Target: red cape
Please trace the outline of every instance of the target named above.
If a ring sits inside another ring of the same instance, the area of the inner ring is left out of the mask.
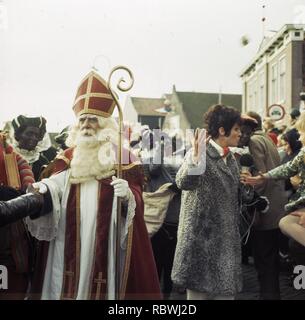
[[[123,159],[130,159],[128,164],[123,165],[123,179],[127,180],[135,198],[136,202],[136,211],[129,237],[127,255],[127,262],[125,265],[125,277],[124,299],[162,299],[158,277],[150,241],[144,220],[144,206],[142,196],[142,189],[144,177],[141,164],[135,162],[135,158],[129,151],[123,150]],[[107,243],[110,217],[112,208],[113,192],[113,187],[110,186],[111,178],[100,180],[101,191],[99,197],[99,207],[96,234],[98,238],[97,244],[95,250],[95,259],[92,272],[92,279],[95,280],[99,274],[103,274],[103,279],[107,273],[107,245],[103,246],[100,244]],[[45,241],[40,243],[41,249],[40,258],[37,262],[37,267],[33,283],[33,291],[32,298],[39,298],[41,291],[44,272],[46,264],[48,245]],[[72,241],[66,241],[65,256],[65,260],[71,267],[71,261],[75,262],[75,250],[76,228],[66,228],[71,231],[66,234],[66,238],[73,239]],[[58,156],[53,165],[53,171],[55,174],[67,169],[73,156],[73,149],[67,149],[64,153]],[[76,184],[70,190],[67,212],[67,222],[74,226],[78,222],[75,220],[77,203],[76,198]],[[67,278],[63,285],[63,298],[75,297],[77,290],[77,276],[74,282],[69,283]],[[98,287],[96,281],[92,281],[90,288],[90,293],[91,299],[101,299],[105,298],[106,286]],[[66,274],[71,274],[71,270],[65,269]]]

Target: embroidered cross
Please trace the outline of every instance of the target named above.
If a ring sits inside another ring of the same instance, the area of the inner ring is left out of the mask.
[[[98,278],[94,280],[94,283],[97,283],[96,296],[95,300],[99,300],[100,297],[102,284],[106,284],[106,279],[103,279],[102,277],[103,273],[101,272],[98,273]]]

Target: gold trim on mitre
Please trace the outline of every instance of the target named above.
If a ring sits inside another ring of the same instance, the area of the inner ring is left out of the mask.
[[[86,80],[88,80],[86,91],[86,93],[76,97],[73,106],[73,110],[77,116],[84,114],[93,114],[99,116],[105,117],[107,118],[111,116],[115,107],[115,102],[110,92],[108,85],[104,79],[98,74],[94,71],[92,71],[83,78],[77,90],[77,95]],[[102,98],[112,100],[112,104],[107,112],[101,110],[90,108],[89,103],[91,98]],[[94,78],[104,86],[107,92],[106,93],[96,92],[91,92],[92,88],[92,83]],[[78,103],[83,100],[84,102],[84,107],[77,113],[74,109]]]
[[[81,100],[84,99],[90,100],[87,98],[94,97],[99,97],[111,100],[113,99],[111,95],[103,93],[88,93],[84,94],[78,97],[75,101],[74,106]],[[88,109],[88,106],[87,107]]]

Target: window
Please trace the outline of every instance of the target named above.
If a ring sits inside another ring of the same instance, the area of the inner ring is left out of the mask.
[[[284,102],[286,97],[286,61],[285,57],[282,57],[279,62],[279,100],[282,102]]]
[[[256,77],[253,81],[253,104],[252,106],[254,110],[257,108],[258,104],[258,96],[257,83],[257,79]]]
[[[253,107],[253,82],[251,82],[253,81],[249,82],[248,89],[248,108],[250,111]]]
[[[258,82],[259,90],[258,88],[259,94],[259,101],[258,106],[259,104],[259,110],[261,113],[262,115],[264,108],[265,110],[265,73],[263,72],[261,72],[259,76],[259,84]]]
[[[271,68],[271,99],[272,103],[277,103],[278,97],[278,92],[277,88],[278,82],[278,73],[277,64],[273,64]]]
[[[248,100],[247,109],[250,110],[255,110],[257,107],[258,99],[257,84],[257,80],[256,78],[249,80],[248,91]]]

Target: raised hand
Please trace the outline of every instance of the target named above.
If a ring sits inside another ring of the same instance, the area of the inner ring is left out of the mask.
[[[204,149],[208,143],[211,138],[210,136],[206,136],[206,130],[197,128],[195,132],[195,134],[194,138],[192,142],[193,150],[193,161],[196,163],[198,163],[200,157]]]

